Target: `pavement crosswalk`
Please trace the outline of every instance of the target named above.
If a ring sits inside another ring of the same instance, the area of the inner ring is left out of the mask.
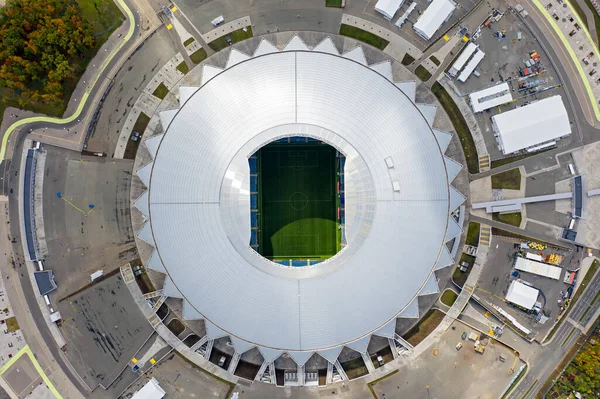
[[[489,246],[490,245],[491,237],[491,227],[487,225],[481,224],[480,229],[479,245]]]
[[[490,168],[490,159],[489,155],[479,156],[479,171],[482,172],[488,171]]]

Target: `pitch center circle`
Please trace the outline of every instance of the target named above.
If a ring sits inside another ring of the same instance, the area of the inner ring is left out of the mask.
[[[299,211],[305,209],[308,205],[308,198],[305,193],[301,192],[294,192],[290,197],[290,206],[295,210]]]

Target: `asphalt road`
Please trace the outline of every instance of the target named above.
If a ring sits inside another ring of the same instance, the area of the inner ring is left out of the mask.
[[[600,289],[600,274],[598,272],[570,311],[567,318],[562,323],[557,330],[550,344],[543,346],[543,350],[536,353],[533,358],[529,360],[531,367],[527,374],[510,397],[516,399],[522,399],[534,398],[539,390],[569,350],[576,342],[580,335],[580,331],[577,328],[573,333],[574,325],[568,320],[573,318],[577,323],[587,309],[590,304],[591,308],[580,323],[585,325],[600,308],[600,300],[593,304],[591,303],[594,297]]]
[[[9,224],[9,232],[12,246],[11,250],[15,257],[15,269],[28,309],[35,323],[34,331],[28,330],[24,325],[22,328],[24,335],[34,354],[39,353],[41,349],[36,341],[38,333],[42,341],[46,343],[49,350],[54,359],[77,389],[81,392],[90,392],[87,388],[83,386],[64,361],[62,355],[53,338],[40,310],[23,258],[24,251],[21,245],[19,222],[19,214],[20,210],[18,204],[19,192],[20,166],[24,140],[30,130],[42,127],[54,127],[59,125],[44,123],[31,123],[14,132],[10,142],[13,146],[11,158],[3,161],[0,165],[0,170],[5,171],[4,181],[9,203],[9,219],[14,222]],[[83,118],[88,114],[100,87],[105,79],[109,79],[108,74],[120,60],[120,55],[129,50],[135,39],[140,33],[140,18],[130,1],[126,1],[133,12],[135,27],[133,36],[130,42],[121,49],[120,53],[116,55],[102,72],[90,94],[89,99],[82,112],[81,117]],[[68,127],[75,125],[77,120],[69,124],[59,126]],[[16,295],[10,295],[14,302]],[[11,155],[10,148],[7,152],[7,156]]]

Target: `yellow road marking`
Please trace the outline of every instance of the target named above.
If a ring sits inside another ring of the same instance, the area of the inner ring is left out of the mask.
[[[83,214],[87,217],[95,208],[95,207],[90,209],[88,212],[86,212],[81,209],[68,200],[63,196],[61,198],[68,204]]]
[[[555,32],[570,56],[580,76],[586,91],[590,99],[595,116],[600,122],[600,110],[594,94],[592,90],[584,70],[579,62],[579,60],[564,34],[560,29],[553,19],[546,11],[543,5],[537,0],[532,0],[533,4],[538,8],[542,15],[542,17],[546,19]],[[562,49],[564,54],[564,50]],[[589,111],[589,104],[588,109]]]
[[[0,369],[0,375],[2,375],[21,357],[26,354],[28,355],[30,360],[33,364],[35,368],[39,375],[46,384],[54,396],[58,399],[62,399],[62,397],[50,380],[36,359],[28,345],[24,347],[4,365]]]
[[[34,117],[22,119],[12,124],[5,132],[2,138],[0,149],[0,160],[4,159],[9,138],[13,131],[17,128],[26,124],[34,122],[44,122],[58,124],[67,124],[77,119],[80,115],[94,86],[108,65],[116,55],[133,36],[135,25],[133,13],[123,0],[116,0],[124,10],[130,23],[129,29],[122,41],[110,54],[104,61],[100,67],[98,73],[93,77],[83,95],[75,112],[70,116],[66,118],[42,117]],[[79,143],[84,139],[85,134],[82,134]]]
[[[167,27],[168,30],[170,30],[174,27],[173,26],[172,24],[168,24]]]

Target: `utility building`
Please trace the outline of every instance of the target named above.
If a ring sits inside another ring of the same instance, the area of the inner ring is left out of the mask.
[[[445,21],[448,20],[456,7],[456,3],[452,0],[433,0],[429,6],[413,26],[414,30],[422,37],[426,40],[430,40]]]
[[[384,16],[388,20],[392,20],[398,10],[401,6],[404,0],[379,0],[375,6],[375,10]]]
[[[567,112],[561,97],[556,95],[507,112],[496,115],[491,118],[494,131],[497,136],[501,150],[505,154],[509,154],[526,149],[531,152],[555,145],[557,140],[572,133]]]
[[[484,111],[509,102],[513,100],[510,87],[509,87],[508,83],[502,83],[495,86],[484,89],[470,94],[469,99],[474,112],[476,113]]]

